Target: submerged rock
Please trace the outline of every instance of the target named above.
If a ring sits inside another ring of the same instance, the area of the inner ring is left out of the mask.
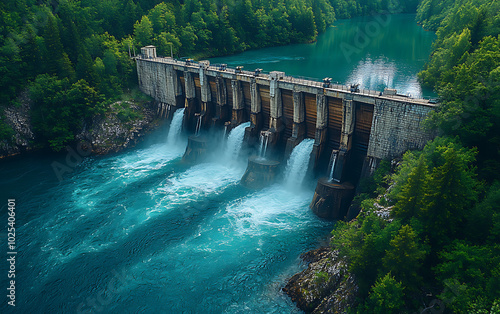
[[[283,289],[297,305],[299,308],[307,313],[346,313],[348,309],[355,305],[356,296],[358,289],[355,279],[347,270],[345,262],[338,257],[337,251],[333,251],[329,248],[322,248],[305,253],[301,256],[303,260],[310,262],[307,269],[295,275],[291,278]]]

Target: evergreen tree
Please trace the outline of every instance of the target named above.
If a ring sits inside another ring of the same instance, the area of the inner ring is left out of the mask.
[[[403,186],[400,193],[398,193],[398,199],[391,213],[395,217],[402,220],[404,222],[409,222],[411,218],[420,216],[425,203],[424,202],[427,189],[428,173],[427,166],[427,162],[423,153],[418,160],[417,166],[409,173],[407,181]]]
[[[429,178],[428,185],[432,188],[426,196],[424,202],[426,205],[423,209],[422,216],[422,220],[426,233],[429,238],[434,249],[438,250],[461,230],[466,212],[477,198],[477,182],[475,178],[474,169],[468,165],[474,160],[475,151],[461,152],[452,147],[442,147],[442,156],[444,160],[444,164],[434,168]]]
[[[399,283],[389,272],[383,278],[379,279],[371,289],[367,304],[366,311],[372,313],[382,314],[401,313],[404,305],[404,288],[400,281]]]
[[[421,283],[421,277],[419,273],[419,269],[426,254],[426,252],[418,242],[418,235],[409,225],[405,225],[400,228],[398,233],[390,242],[390,246],[382,260],[383,265],[386,272],[390,272],[395,278],[403,283],[407,287],[415,287]]]
[[[26,79],[33,79],[36,75],[40,73],[40,65],[42,61],[41,57],[41,53],[39,49],[38,44],[35,33],[31,27],[27,27],[26,42],[21,48],[21,56],[25,69]]]
[[[61,40],[56,18],[51,14],[49,13],[46,27],[44,33],[44,38],[47,51],[48,54],[45,59],[45,65],[48,73],[54,74],[58,74],[65,62],[63,59],[63,52],[64,54],[63,46]]]
[[[140,17],[139,10],[138,6],[135,4],[133,0],[128,0],[128,1],[125,6],[123,14],[120,15],[121,19],[122,28],[125,35],[129,35],[133,34],[134,28],[134,26],[139,17]]]
[[[76,67],[76,71],[77,79],[84,79],[88,81],[92,81],[92,67],[93,63],[91,57],[89,53],[85,47],[82,47],[82,48],[78,56],[77,66]]]
[[[143,16],[140,22],[136,22],[134,25],[134,34],[136,41],[136,47],[141,47],[152,44],[153,38],[153,29],[152,24],[148,17],[147,16]]]

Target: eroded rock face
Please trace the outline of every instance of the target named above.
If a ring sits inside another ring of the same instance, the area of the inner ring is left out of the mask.
[[[141,113],[142,118],[130,121],[121,121],[118,117],[116,108],[122,103],[118,102],[111,105],[111,110],[103,116],[98,116],[94,117],[90,127],[84,127],[81,133],[75,137],[85,146],[91,145],[92,153],[97,154],[105,154],[119,151],[137,144],[140,138],[153,128],[157,127],[160,121],[158,120],[155,108],[150,104],[140,104],[129,102],[130,108],[136,112]]]
[[[122,121],[118,116],[120,101],[111,105],[110,109],[106,114],[93,117],[91,123],[85,125],[80,133],[76,135],[76,140],[82,145],[82,149],[86,151],[90,151],[94,154],[105,154],[119,151],[137,144],[142,137],[160,124],[161,120],[157,116],[156,108],[153,103],[140,104],[132,102],[128,102],[130,109],[140,114],[141,118],[130,120],[132,121]],[[0,158],[17,155],[24,152],[34,150],[37,144],[30,118],[31,102],[26,93],[20,97],[21,106],[10,106],[4,109],[5,122],[10,125],[15,132],[13,141],[0,141]]]
[[[21,105],[19,106],[12,105],[4,108],[3,114],[5,118],[5,122],[13,129],[15,133],[12,141],[0,141],[0,158],[15,155],[25,151],[31,151],[34,147],[34,136],[32,128],[30,116],[31,103],[26,92],[19,98]]]
[[[287,284],[283,289],[291,298],[296,303],[299,308],[307,313],[346,313],[348,309],[354,305],[356,296],[358,289],[354,278],[346,269],[344,261],[338,258],[337,252],[333,251],[329,248],[323,248],[305,253],[302,257],[305,261],[310,261],[308,268],[290,278]]]

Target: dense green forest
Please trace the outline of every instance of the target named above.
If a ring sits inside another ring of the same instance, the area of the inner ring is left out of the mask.
[[[383,162],[374,175],[361,183],[363,193],[356,197],[355,203],[362,208],[362,213],[353,222],[337,224],[331,243],[349,263],[349,269],[358,278],[360,297],[356,312],[395,313],[421,312],[428,306],[433,312],[478,313],[500,313],[500,175],[500,3],[496,1],[476,0],[423,0],[418,8],[417,21],[426,28],[438,32],[429,62],[419,76],[422,83],[435,89],[439,95],[441,104],[427,121],[427,127],[436,130],[440,136],[427,144],[423,151],[407,152],[393,173],[389,162]],[[391,208],[389,221],[379,216],[376,204]]]
[[[134,63],[129,57],[145,45],[152,44],[157,45],[158,54],[200,58],[241,52],[247,49],[314,41],[317,35],[334,22],[337,9],[341,18],[384,11],[397,12],[411,12],[416,7],[415,0],[399,2],[392,0],[363,1],[341,0],[189,0],[182,1],[132,0],[125,1],[69,0],[5,0],[0,3],[0,102],[1,106],[17,103],[17,97],[24,91],[28,91],[34,102],[32,118],[39,145],[46,145],[58,150],[71,141],[92,114],[105,111],[111,102],[127,94],[137,86],[137,79]],[[11,139],[13,132],[0,116],[0,140]]]

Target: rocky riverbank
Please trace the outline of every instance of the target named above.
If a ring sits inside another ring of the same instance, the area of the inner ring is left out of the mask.
[[[304,261],[309,263],[308,268],[292,277],[283,289],[297,305],[302,310],[307,313],[346,313],[348,309],[355,305],[358,288],[354,276],[347,271],[345,262],[339,258],[337,251],[333,251],[330,247],[326,247],[304,253],[301,257]]]
[[[0,158],[17,155],[23,152],[27,152],[33,150],[35,146],[35,138],[30,116],[31,106],[32,105],[27,93],[23,93],[19,98],[20,104],[19,106],[12,105],[4,108],[3,112],[0,112],[0,117],[4,117],[6,123],[14,132],[11,141],[4,140],[0,142]]]
[[[76,135],[77,144],[81,144],[83,148],[88,152],[90,147],[93,154],[105,154],[119,151],[137,144],[141,138],[159,125],[162,120],[158,118],[156,106],[153,102],[120,101],[111,104],[107,113],[94,116],[90,124],[84,125],[80,133]],[[31,103],[28,96],[24,95],[20,99],[21,106],[10,106],[5,108],[3,113],[5,121],[13,130],[14,134],[11,141],[0,141],[0,158],[18,155],[27,152],[35,150],[41,147],[37,140],[30,117]],[[124,107],[130,112],[134,113],[132,119],[123,118],[120,114]]]
[[[81,133],[76,136],[79,142],[83,145],[85,150],[90,144],[93,154],[106,154],[116,152],[135,145],[139,142],[141,138],[159,125],[161,121],[158,117],[156,108],[153,102],[142,103],[128,102],[117,102],[111,105],[109,111],[105,115],[93,117],[91,126],[84,128]],[[119,113],[123,105],[126,105],[129,109],[138,114],[139,118],[133,119],[126,121],[120,118]]]

